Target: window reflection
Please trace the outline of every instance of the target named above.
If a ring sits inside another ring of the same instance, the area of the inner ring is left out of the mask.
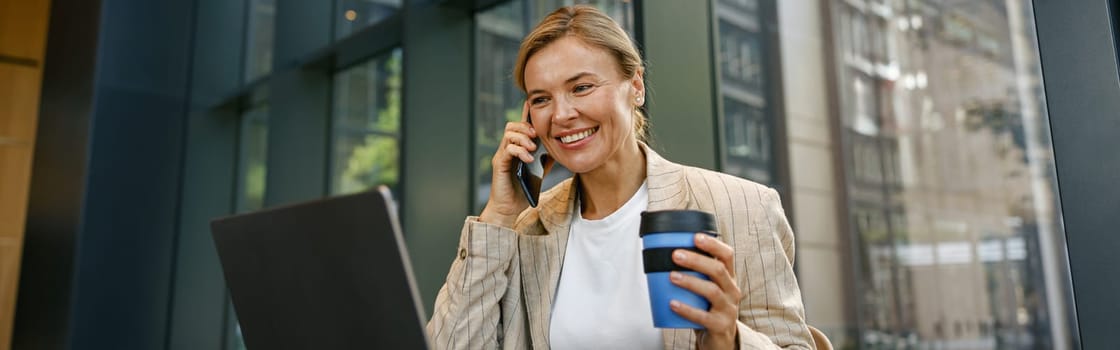
[[[578,3],[592,4],[617,21],[633,36],[633,12],[630,3],[610,0],[587,1],[533,0],[513,0],[476,14],[477,30],[476,34],[475,127],[475,154],[477,174],[476,210],[481,210],[488,200],[492,175],[491,162],[503,134],[505,123],[509,121],[520,121],[524,95],[514,84],[511,76],[522,37],[543,17],[558,7]],[[546,189],[572,175],[558,163],[546,178],[542,187]]]
[[[333,95],[332,122],[331,194],[340,194],[357,192],[383,184],[389,186],[399,199],[401,98],[401,49],[396,49],[391,52],[362,64],[341,71],[335,75]]]
[[[773,114],[768,103],[769,73],[764,67],[770,66],[765,55],[765,40],[760,20],[760,5],[758,0],[721,0],[716,3],[715,15],[718,23],[717,44],[720,74],[719,79],[719,89],[723,119],[723,164],[721,171],[775,187],[772,150]]]
[[[771,147],[769,124],[765,117],[764,110],[733,98],[724,97],[723,102],[725,117],[725,123],[724,127],[726,148],[725,154],[728,160],[725,164],[723,171],[762,183],[770,183],[772,179],[770,171]]]
[[[854,262],[858,306],[858,340],[863,348],[1068,349],[1073,344],[1064,239],[1056,204],[1054,167],[1041,86],[1041,76],[1030,4],[1022,1],[893,1],[837,0],[832,5],[843,140],[851,236],[858,252]]]
[[[267,165],[268,104],[262,104],[246,111],[242,116],[241,124],[239,161],[239,178],[240,184],[238,207],[239,212],[251,211],[263,208],[266,180]]]
[[[336,40],[344,38],[350,34],[377,23],[383,20],[398,11],[401,5],[401,0],[336,0],[336,8],[334,20],[335,25],[334,36]]]
[[[246,45],[244,56],[244,82],[250,82],[271,72],[272,66],[274,41],[275,5],[275,0],[248,0],[249,14],[245,37]]]

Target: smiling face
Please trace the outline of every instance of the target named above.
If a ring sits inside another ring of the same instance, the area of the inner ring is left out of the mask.
[[[626,160],[641,156],[634,130],[636,99],[645,93],[640,73],[632,77],[623,77],[618,63],[607,51],[587,44],[574,36],[566,36],[549,44],[532,55],[526,63],[524,73],[525,88],[528,92],[529,110],[531,122],[551,157],[575,173],[588,173],[602,168],[627,164]]]

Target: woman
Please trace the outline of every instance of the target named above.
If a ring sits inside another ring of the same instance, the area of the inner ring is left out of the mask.
[[[438,296],[427,330],[434,348],[607,348],[700,348],[705,349],[812,348],[793,268],[793,236],[775,191],[752,182],[719,173],[675,164],[660,157],[642,141],[645,119],[640,111],[645,95],[642,60],[626,33],[609,17],[589,6],[562,7],[545,18],[523,41],[514,74],[517,86],[528,95],[523,107],[523,122],[508,122],[501,145],[492,160],[493,175],[490,199],[480,216],[467,218],[461,234],[459,253]],[[674,273],[673,282],[710,300],[710,312],[674,303],[671,310],[704,327],[703,331],[657,329],[652,326],[647,289],[642,269],[639,215],[643,210],[694,209],[716,214],[720,234],[718,240],[697,234],[696,246],[713,257],[684,250],[674,251],[674,263],[708,275],[710,281]],[[511,176],[517,160],[532,162],[536,137],[552,158],[577,175],[541,195],[539,206],[531,209]]]

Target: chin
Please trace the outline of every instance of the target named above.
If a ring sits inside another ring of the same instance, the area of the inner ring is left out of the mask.
[[[585,173],[597,168],[598,163],[592,160],[581,157],[578,157],[574,159],[569,159],[561,160],[557,159],[557,163],[558,162],[570,171],[575,174]]]

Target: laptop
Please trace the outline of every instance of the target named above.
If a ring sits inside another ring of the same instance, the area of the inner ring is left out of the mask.
[[[422,308],[397,219],[395,205],[387,188],[382,186],[375,190],[329,198],[217,219],[211,222],[212,232],[247,349],[428,349]]]

